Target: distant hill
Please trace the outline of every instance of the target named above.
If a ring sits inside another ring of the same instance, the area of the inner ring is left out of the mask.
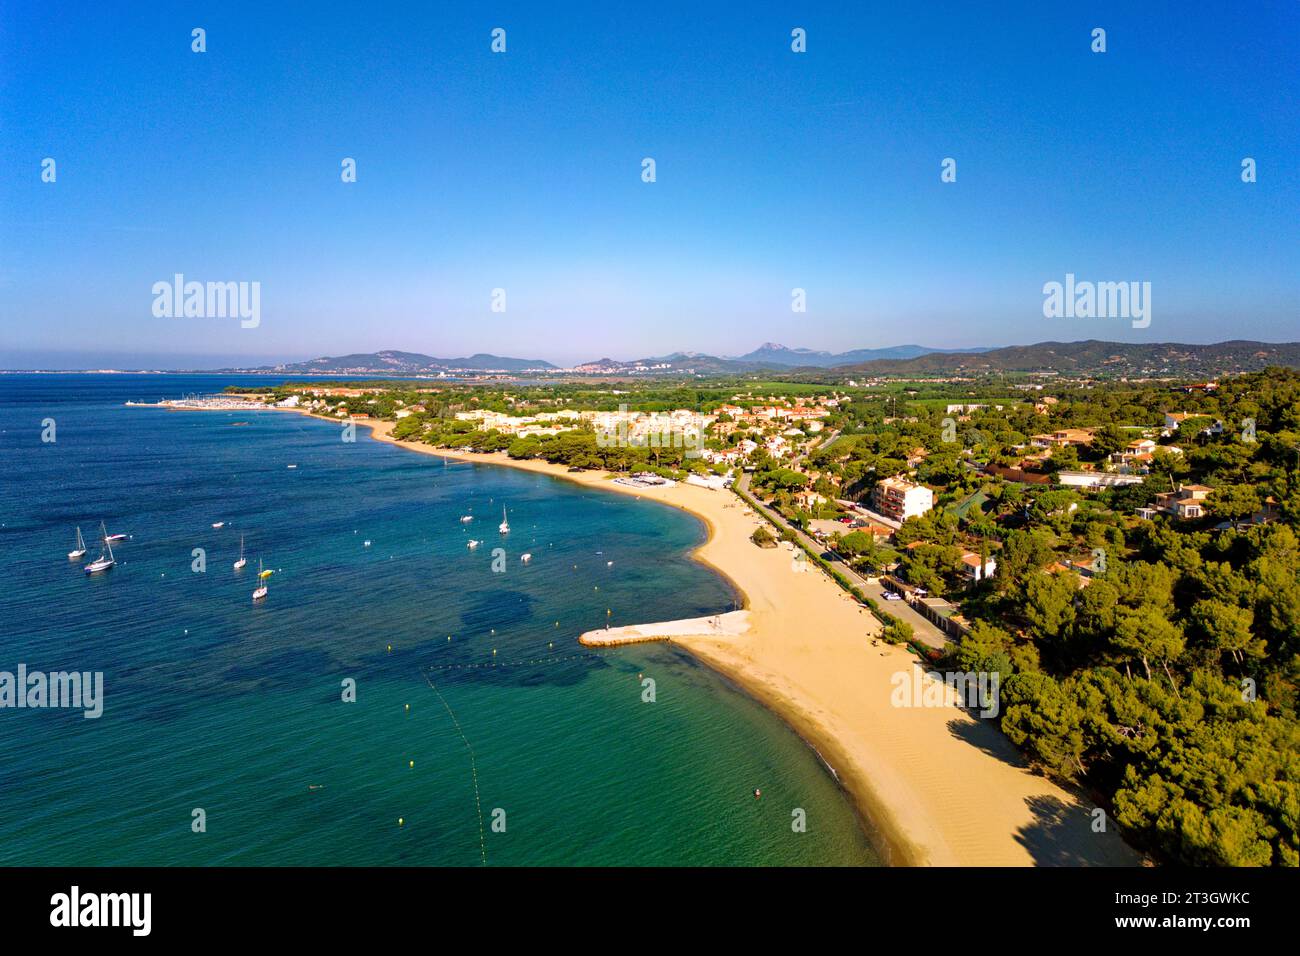
[[[1208,377],[1276,365],[1300,367],[1300,343],[1266,343],[1240,340],[1207,345],[1168,343],[1120,343],[1091,340],[1070,343],[1050,342],[1004,348],[945,351],[910,345],[834,353],[786,347],[768,342],[748,354],[732,358],[682,351],[630,361],[604,358],[572,367],[579,374],[624,376],[720,375],[777,372],[784,376],[820,381],[833,377],[976,375],[1006,373],[1058,372],[1063,374],[1144,377]],[[330,357],[250,370],[281,374],[408,376],[482,372],[528,373],[562,371],[546,360],[505,357],[482,353],[460,358],[439,358],[417,353],[387,350]]]
[[[1272,365],[1300,367],[1300,343],[1268,343],[1238,340],[1206,345],[1171,343],[1120,343],[1089,340],[1071,343],[1049,342],[987,350],[977,354],[936,352],[908,359],[877,360],[836,367],[835,373],[869,375],[985,374],[1007,372],[1052,372],[1117,376],[1208,376],[1256,370]]]
[[[987,348],[974,348],[951,350],[940,350],[913,344],[871,349],[860,349],[839,353],[801,348],[791,348],[777,343],[767,342],[747,354],[734,357],[732,361],[763,366],[792,367],[832,367],[876,360],[909,359],[941,351],[947,351],[954,354],[985,352]]]
[[[687,373],[733,374],[771,370],[781,370],[826,368],[877,359],[903,359],[929,354],[939,350],[916,345],[906,345],[874,349],[862,349],[841,353],[800,348],[790,348],[777,343],[767,342],[747,354],[733,357],[721,357],[698,352],[684,351],[627,361],[618,361],[606,358],[576,366],[575,371],[608,374],[674,374]],[[984,349],[968,349],[961,352],[978,352]]]
[[[701,353],[679,351],[664,356],[650,357],[634,360],[618,360],[604,358],[574,366],[574,371],[587,374],[628,375],[729,374],[760,370],[769,367],[758,363],[726,359]]]
[[[483,353],[461,358],[439,358],[417,353],[389,350],[370,353],[357,353],[335,357],[325,357],[257,370],[291,374],[337,374],[422,375],[461,371],[506,371],[549,370],[557,367],[543,360],[504,357]]]

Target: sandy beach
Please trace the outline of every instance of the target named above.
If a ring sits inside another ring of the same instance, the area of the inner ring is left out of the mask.
[[[821,571],[796,572],[789,550],[757,548],[748,538],[760,522],[733,493],[680,484],[659,490],[616,485],[604,472],[570,472],[565,467],[534,460],[511,460],[504,454],[461,453],[390,439],[391,422],[358,422],[372,429],[372,437],[418,452],[521,469],[676,506],[701,518],[709,527],[708,540],[693,555],[728,578],[744,596],[749,625],[740,633],[676,636],[669,639],[720,672],[778,714],[822,755],[857,803],[871,834],[895,865],[1136,865],[1141,858],[1113,832],[1094,833],[1091,807],[1057,785],[1027,769],[1013,746],[996,731],[954,706],[894,706],[890,699],[901,673],[909,679],[920,663],[909,651],[873,640],[881,625]],[[665,620],[677,617],[666,607]]]

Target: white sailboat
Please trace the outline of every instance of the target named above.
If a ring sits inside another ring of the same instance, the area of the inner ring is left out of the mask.
[[[506,509],[503,505],[503,519],[499,526],[499,532],[502,534],[508,534],[510,530],[506,515]]]
[[[116,562],[111,549],[111,537],[107,535],[105,525],[101,522],[102,543],[101,554],[96,560],[84,566],[83,570],[86,574],[91,575],[105,571],[114,566]]]
[[[259,585],[253,592],[252,599],[255,602],[266,598],[268,593],[268,587],[265,581],[274,573],[270,570],[264,570],[262,561],[259,557],[259,571],[258,575]]]
[[[233,565],[234,570],[240,570],[246,566],[247,562],[244,552],[244,535],[241,534],[240,557]]]
[[[75,560],[84,556],[87,550],[85,546],[81,531],[79,526],[76,527],[76,545],[75,549],[69,552],[67,556],[70,560]]]

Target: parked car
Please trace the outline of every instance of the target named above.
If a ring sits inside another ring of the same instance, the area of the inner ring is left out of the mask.
[[[902,597],[897,593],[889,591],[886,591],[881,594],[886,601],[897,601],[902,600]]]

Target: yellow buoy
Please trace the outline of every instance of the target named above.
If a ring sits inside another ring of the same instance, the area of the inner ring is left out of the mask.
[[[410,760],[407,765],[411,768],[413,768],[414,764],[414,760]]]
[[[387,650],[390,654],[392,650],[392,645],[390,644],[388,645],[387,646]]]
[[[399,827],[404,825],[404,818],[400,818],[399,817],[398,822]]]
[[[494,657],[495,656],[497,655],[497,650],[494,648],[492,652]]]
[[[405,704],[405,711],[409,712],[410,707],[409,703],[407,704]]]

